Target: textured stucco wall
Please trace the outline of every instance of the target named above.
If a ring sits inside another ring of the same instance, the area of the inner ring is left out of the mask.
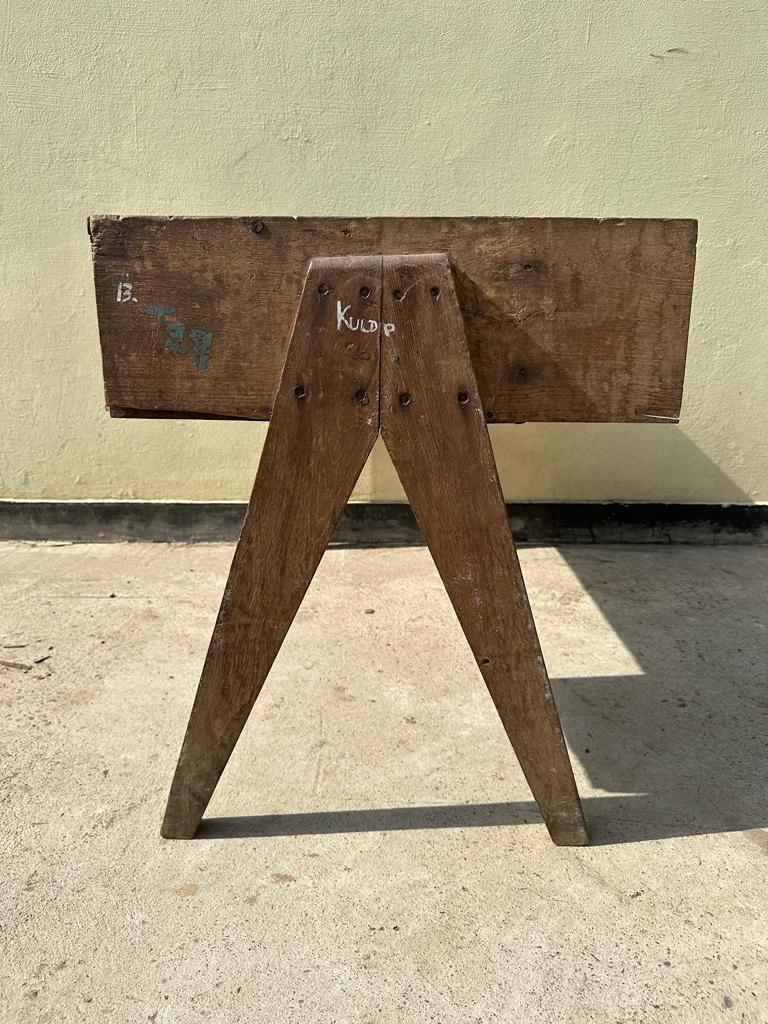
[[[0,417],[0,497],[231,499],[247,495],[265,428],[258,424],[110,421],[103,407],[86,216],[93,212],[177,214],[483,214],[698,217],[700,246],[682,426],[536,425],[491,428],[508,498],[768,501],[768,305],[765,294],[768,235],[767,7],[754,2],[587,0],[467,2],[254,3],[250,0],[141,0],[70,2],[5,0],[0,7],[0,178]],[[358,498],[392,499],[401,493],[385,453],[377,448],[356,492]]]

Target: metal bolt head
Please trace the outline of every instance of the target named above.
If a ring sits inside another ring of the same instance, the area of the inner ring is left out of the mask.
[[[264,222],[260,219],[251,220],[249,225],[250,229],[253,233],[261,233],[264,229]]]

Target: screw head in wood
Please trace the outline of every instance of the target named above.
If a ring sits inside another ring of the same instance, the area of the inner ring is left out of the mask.
[[[458,402],[461,406],[465,406],[469,404],[470,398],[469,394],[465,391],[460,391],[457,396]]]
[[[319,294],[324,295],[329,294],[330,288],[326,283],[321,283],[318,287]]]
[[[296,385],[293,390],[294,396],[298,399],[303,399],[306,393],[304,385]]]
[[[253,233],[261,233],[264,229],[264,222],[260,219],[251,220],[249,225],[250,229]]]
[[[409,393],[405,392],[400,394],[398,399],[399,403],[403,408],[409,405],[411,401],[411,397]]]
[[[359,295],[363,298],[367,298],[370,296],[371,292],[370,288],[367,286],[362,286],[359,291]]]

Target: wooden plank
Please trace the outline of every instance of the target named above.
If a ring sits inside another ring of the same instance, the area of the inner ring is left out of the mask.
[[[488,434],[482,402],[465,339],[462,319],[447,258],[441,254],[383,258],[382,321],[396,323],[395,331],[381,337],[381,433],[507,733],[555,843],[562,845],[585,845],[588,837],[568,756],[518,562]]]
[[[125,218],[104,216],[90,220],[107,403],[115,414],[210,416],[269,419],[306,267],[312,257],[375,253],[446,252],[454,265],[466,334],[484,408],[492,422],[593,421],[675,422],[680,409],[695,257],[696,222],[688,220],[626,220],[483,218]]]
[[[216,623],[168,801],[162,832],[168,838],[192,837],[263,684],[378,433],[379,326],[367,333],[337,330],[334,306],[340,296],[355,316],[378,322],[380,305],[381,258],[314,259],[309,268],[252,495]]]

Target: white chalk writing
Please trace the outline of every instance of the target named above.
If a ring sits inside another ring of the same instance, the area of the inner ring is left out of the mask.
[[[342,307],[342,302],[338,299],[336,310],[337,326],[337,330],[341,330],[344,327],[352,331],[359,331],[363,333],[372,333],[378,331],[380,326],[384,333],[387,337],[395,331],[395,325],[391,323],[384,323],[380,325],[377,320],[360,317],[356,317],[348,315],[351,308],[351,304]]]
[[[118,283],[117,292],[117,303],[130,301],[137,302],[137,298],[133,296],[133,286],[131,282],[126,281]]]

